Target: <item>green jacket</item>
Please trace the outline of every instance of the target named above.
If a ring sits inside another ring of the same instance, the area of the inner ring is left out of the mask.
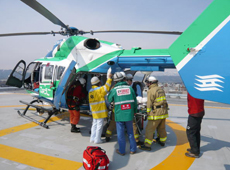
[[[115,117],[115,121],[122,121],[120,122],[127,121],[132,121],[134,116],[134,113],[137,113],[137,102],[135,93],[133,89],[125,82],[118,82],[110,92],[108,96],[108,99],[109,103],[114,102],[114,109]]]

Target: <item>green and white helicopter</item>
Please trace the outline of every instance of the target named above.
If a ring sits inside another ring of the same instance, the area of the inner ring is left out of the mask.
[[[36,32],[18,33],[0,34],[0,37],[6,36],[60,34],[68,37],[57,42],[49,53],[44,58],[38,59],[31,63],[26,67],[25,61],[21,60],[16,66],[8,79],[6,84],[10,86],[23,87],[37,99],[28,103],[20,101],[28,106],[23,113],[17,112],[22,116],[37,123],[43,127],[48,128],[46,124],[52,115],[64,110],[68,109],[66,102],[68,88],[72,82],[79,78],[84,77],[87,81],[86,89],[90,89],[90,78],[95,75],[101,76],[101,80],[105,82],[107,70],[111,67],[114,72],[128,70],[132,72],[141,71],[149,74],[154,71],[163,71],[167,68],[174,68],[176,67],[189,93],[195,97],[203,99],[225,103],[230,103],[229,94],[230,74],[226,66],[229,62],[230,53],[229,46],[230,31],[229,27],[230,13],[230,0],[214,0],[204,12],[183,32],[152,31],[122,30],[94,31],[90,31],[86,32],[69,26],[65,24],[39,3],[35,0],[20,0],[35,10],[48,19],[53,23],[61,26],[64,30],[57,32]],[[119,45],[109,42],[81,36],[85,34],[103,33],[104,32],[124,32],[147,33],[170,34],[180,35],[178,39],[167,49],[149,49],[133,48],[130,50],[125,50]],[[40,112],[48,111],[48,116],[44,122],[39,122],[25,115],[29,107],[34,107]],[[42,101],[48,102],[52,106],[52,110],[34,104]],[[82,106],[81,110],[89,110],[88,103]]]

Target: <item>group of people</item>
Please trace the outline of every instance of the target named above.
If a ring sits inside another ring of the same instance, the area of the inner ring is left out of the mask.
[[[143,97],[142,92],[141,85],[132,81],[134,77],[130,74],[125,75],[125,72],[115,72],[113,76],[110,69],[107,74],[107,82],[102,86],[100,79],[94,75],[91,80],[91,88],[88,93],[89,104],[93,119],[91,130],[90,142],[97,144],[102,143],[101,137],[104,123],[104,119],[108,117],[108,105],[112,106],[111,111],[112,114],[110,123],[106,131],[106,142],[109,142],[113,131],[116,128],[119,147],[116,151],[119,155],[125,155],[126,145],[125,133],[127,133],[130,145],[130,154],[135,154],[138,145],[141,150],[150,151],[154,136],[156,136],[156,142],[163,146],[164,146],[167,139],[167,135],[165,126],[168,115],[168,105],[164,90],[158,86],[158,81],[155,77],[151,76],[145,82],[148,88],[147,97],[147,125],[145,131],[145,139],[143,142],[139,140],[139,135],[134,118],[135,114],[138,113],[138,108],[137,97]],[[200,127],[203,115],[204,115],[204,108],[202,110],[203,100],[193,98],[188,94],[189,117],[188,121],[187,134],[191,148],[186,149],[188,152],[184,154],[189,157],[198,157],[200,153]],[[79,107],[80,103],[76,104],[72,107],[73,105],[69,104],[71,128],[71,132],[80,132],[80,129],[76,127],[80,117]],[[79,79],[79,88],[75,91],[70,91],[70,93],[83,93],[78,95],[78,98],[73,101],[77,102],[82,100],[80,99],[85,97],[80,86],[85,83],[84,79]],[[112,87],[112,79],[115,84]],[[196,108],[193,106],[199,106]]]

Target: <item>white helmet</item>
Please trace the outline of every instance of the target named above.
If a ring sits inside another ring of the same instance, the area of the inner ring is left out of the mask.
[[[91,80],[91,85],[95,85],[99,83],[100,81],[98,77],[94,76]]]
[[[122,73],[118,72],[115,72],[113,76],[113,79],[115,82],[120,81],[124,79],[124,75],[123,77]]]
[[[148,82],[150,82],[154,83],[158,81],[156,78],[157,77],[151,76],[148,78]]]
[[[121,71],[120,73],[122,74],[125,79],[126,77],[126,76],[125,72]]]
[[[87,81],[83,78],[79,78],[79,81],[83,86],[86,82]]]
[[[132,80],[133,78],[132,74],[127,74],[126,77],[127,80]]]

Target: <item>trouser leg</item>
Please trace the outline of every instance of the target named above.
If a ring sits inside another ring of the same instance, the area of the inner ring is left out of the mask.
[[[200,134],[202,119],[203,117],[199,118],[198,119],[198,127],[196,136],[197,138],[197,144],[199,152],[200,152],[200,138],[201,138]]]
[[[80,111],[73,110],[69,110],[70,114],[70,123],[74,125],[78,124],[78,123],[80,119]]]
[[[125,154],[126,143],[125,136],[125,126],[124,122],[116,122],[117,136],[119,147],[119,151],[121,154]]]
[[[101,140],[101,136],[103,128],[104,118],[99,118],[101,119],[97,119],[97,123],[96,132],[95,141],[93,142],[97,143],[101,143],[102,141]]]
[[[114,116],[114,113],[112,113],[112,118],[106,131],[106,137],[111,137],[112,136],[112,132],[116,129],[116,124]]]
[[[80,111],[76,111],[75,114],[75,123],[78,124],[80,119]]]
[[[137,142],[139,141],[139,135],[137,127],[135,120],[134,120],[132,124],[133,128],[133,132],[136,143]]]
[[[73,122],[74,115],[73,111],[75,110],[69,110],[70,116],[70,122],[72,125]]]
[[[95,140],[96,135],[97,123],[97,119],[93,119],[91,130],[90,142],[94,142]]]
[[[156,120],[148,120],[148,121],[145,132],[145,139],[144,143],[145,141],[145,146],[150,147],[151,147],[152,142],[153,138],[153,135],[158,124],[158,121]]]
[[[130,150],[131,152],[135,152],[136,150],[136,146],[137,148],[136,142],[134,137],[133,128],[133,121],[128,121],[126,122],[125,123],[125,124],[127,131],[130,144]]]
[[[189,114],[187,128],[186,130],[187,136],[191,149],[191,153],[198,154],[200,153],[200,133],[202,117],[194,117],[190,115]]]
[[[163,143],[165,143],[167,139],[166,127],[165,126],[166,119],[160,119],[159,122],[159,124],[157,128],[157,133],[159,137],[159,141]]]

